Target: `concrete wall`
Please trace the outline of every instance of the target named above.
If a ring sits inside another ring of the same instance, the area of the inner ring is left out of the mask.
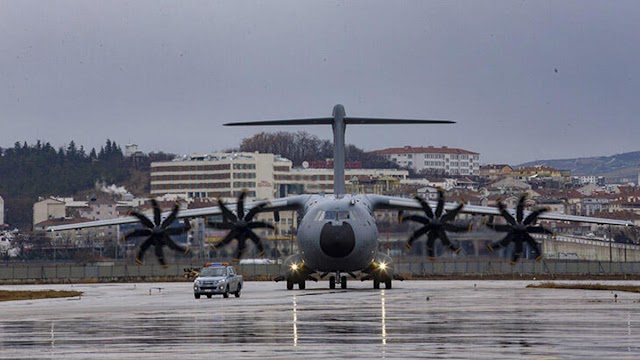
[[[396,273],[408,276],[459,276],[466,275],[496,276],[544,275],[640,275],[640,262],[612,262],[557,260],[549,260],[538,262],[524,260],[513,266],[506,260],[491,261],[478,259],[480,260],[450,261],[396,261],[395,265]],[[70,282],[86,279],[94,279],[98,281],[136,281],[155,280],[168,277],[184,277],[183,268],[198,267],[202,264],[173,264],[165,268],[158,265],[108,265],[104,266],[92,265],[39,265],[11,264],[0,268],[0,281],[5,282],[37,281]],[[268,280],[280,275],[282,270],[280,265],[249,264],[236,266],[238,273],[252,279],[259,279]]]
[[[578,260],[601,261],[628,262],[640,262],[640,245],[623,244],[594,240],[571,238],[567,238],[559,236],[554,239],[545,239],[542,244],[545,259]]]

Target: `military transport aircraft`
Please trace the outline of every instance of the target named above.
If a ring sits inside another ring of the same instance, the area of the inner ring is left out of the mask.
[[[288,257],[283,263],[286,269],[282,278],[290,291],[296,285],[303,290],[307,280],[318,280],[311,275],[329,276],[329,286],[334,289],[338,282],[343,289],[347,287],[347,275],[373,280],[373,287],[378,289],[382,283],[387,288],[392,288],[392,280],[397,278],[391,257],[378,251],[378,230],[373,213],[379,209],[399,210],[402,220],[418,222],[423,225],[411,235],[407,244],[409,248],[415,240],[426,234],[428,256],[433,256],[434,243],[438,239],[456,253],[460,249],[448,239],[447,232],[462,231],[453,221],[459,213],[474,214],[505,217],[506,224],[488,223],[493,229],[507,233],[503,239],[489,245],[490,250],[506,246],[513,242],[515,250],[512,260],[516,261],[521,254],[526,242],[539,257],[539,248],[530,233],[551,233],[535,223],[541,219],[629,226],[631,222],[549,213],[544,209],[524,211],[524,197],[521,197],[515,212],[498,203],[499,208],[446,203],[441,189],[437,202],[431,203],[418,197],[413,199],[369,194],[347,194],[345,190],[345,132],[347,125],[380,124],[448,124],[454,122],[443,120],[420,120],[347,117],[343,105],[335,105],[331,117],[230,123],[225,126],[316,125],[331,125],[333,129],[334,153],[334,194],[304,195],[245,203],[245,192],[241,193],[236,204],[228,206],[219,200],[218,206],[180,211],[177,206],[169,213],[163,214],[153,199],[153,221],[143,214],[137,212],[123,218],[49,227],[50,231],[55,231],[140,222],[146,228],[133,231],[129,236],[146,236],[138,251],[137,261],[141,263],[145,251],[153,244],[159,262],[164,265],[163,246],[179,251],[189,251],[173,241],[170,236],[189,230],[188,219],[222,215],[223,222],[211,224],[215,228],[229,230],[224,239],[211,247],[218,248],[237,240],[236,258],[240,258],[246,246],[246,240],[251,240],[261,253],[265,248],[253,229],[272,227],[269,223],[253,220],[258,213],[273,212],[276,222],[281,211],[298,211],[300,218],[297,235],[299,253]],[[177,228],[169,226],[178,219],[183,219],[185,225]],[[404,215],[404,211],[420,211],[425,215]]]

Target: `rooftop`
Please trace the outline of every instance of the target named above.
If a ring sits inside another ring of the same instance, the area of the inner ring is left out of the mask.
[[[425,147],[420,147],[404,146],[406,147],[392,148],[387,148],[387,149],[371,151],[371,153],[380,155],[395,154],[422,153],[455,154],[479,155],[479,153],[473,152],[466,150],[456,148],[442,147],[435,147],[431,146]]]

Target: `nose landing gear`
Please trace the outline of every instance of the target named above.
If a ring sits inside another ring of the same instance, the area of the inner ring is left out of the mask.
[[[336,287],[336,280],[339,279],[339,282],[342,290],[347,288],[347,277],[343,275],[342,277],[339,271],[337,271],[335,275],[336,276],[331,276],[329,279],[329,285],[330,289],[335,289]]]

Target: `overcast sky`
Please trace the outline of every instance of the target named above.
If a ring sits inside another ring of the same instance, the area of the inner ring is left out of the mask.
[[[237,146],[242,138],[264,130],[306,130],[323,138],[330,138],[330,127],[288,128],[225,128],[223,122],[329,116],[335,103],[344,103],[347,115],[358,116],[456,120],[455,125],[403,126],[354,126],[347,129],[347,142],[368,150],[408,145],[457,147],[481,153],[481,162],[518,164],[530,160],[614,154],[640,150],[640,69],[640,1],[284,1],[0,1],[0,147],[11,147],[16,141],[32,143],[39,139],[60,147],[72,140],[88,149],[101,147],[108,137],[119,144],[136,143],[143,152],[204,153]]]

